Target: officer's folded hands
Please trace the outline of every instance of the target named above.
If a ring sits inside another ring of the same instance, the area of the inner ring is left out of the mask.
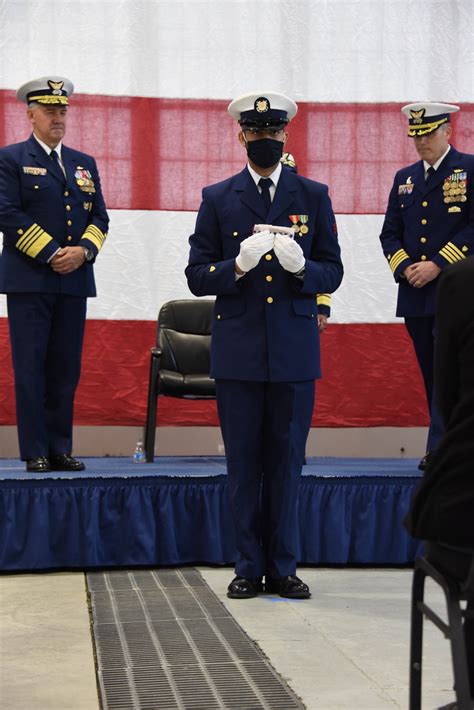
[[[274,242],[274,251],[282,267],[287,271],[294,274],[302,270],[305,266],[305,258],[300,245],[287,235],[281,234],[276,234]]]
[[[273,249],[275,235],[269,231],[263,231],[252,235],[241,242],[240,251],[235,261],[238,268],[243,272],[247,272],[254,268],[259,262],[262,256]]]

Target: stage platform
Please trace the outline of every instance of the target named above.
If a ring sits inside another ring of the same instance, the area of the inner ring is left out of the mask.
[[[84,458],[87,469],[79,474],[62,473],[28,474],[20,460],[0,459],[0,571],[14,571],[180,565],[189,564],[233,564],[235,549],[227,496],[225,459],[221,457],[157,457],[153,464],[138,464],[129,458]],[[300,531],[300,565],[409,565],[421,551],[423,545],[406,534],[402,521],[421,475],[415,459],[376,459],[310,458],[304,466],[299,499]]]

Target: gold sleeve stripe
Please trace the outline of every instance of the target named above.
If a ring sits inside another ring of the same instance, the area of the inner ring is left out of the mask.
[[[316,298],[317,305],[320,305],[331,306],[331,295],[329,294],[318,294]]]
[[[27,234],[23,236],[23,238],[17,242],[17,248],[26,253],[30,245],[34,243],[36,239],[42,235],[44,231],[42,228],[35,224],[35,228],[28,230]]]
[[[95,245],[99,252],[102,246],[102,241],[98,239],[95,235],[88,231],[87,231],[82,235],[81,239],[87,239]]]
[[[34,259],[38,254],[47,244],[52,241],[52,237],[43,231],[42,235],[38,237],[34,243],[27,249],[26,254]]]
[[[458,248],[454,243],[450,242],[448,242],[445,246],[445,248],[449,248],[452,253],[460,258],[465,258],[464,254],[461,249]]]
[[[83,235],[82,235],[81,239],[87,239],[91,241],[96,247],[99,251],[101,249],[105,241],[107,235],[102,232],[99,228],[91,224],[87,228]]]
[[[452,264],[459,260],[454,258],[448,253],[447,254],[445,248],[443,248],[439,253],[448,263]]]
[[[89,225],[86,231],[90,231],[95,234],[98,238],[102,240],[102,242],[105,241],[106,236],[96,225],[90,224],[92,225]]]
[[[34,223],[25,231],[22,235],[24,239],[28,237],[33,233],[39,231],[37,230],[42,230],[42,229],[38,224]]]
[[[30,241],[38,236],[43,231],[41,227],[37,224],[33,224],[17,241],[16,246],[18,249],[23,250]]]
[[[450,263],[454,263],[461,260],[466,258],[464,253],[455,245],[451,242],[449,242],[439,251],[440,255],[444,258]]]
[[[16,247],[21,251],[32,258],[36,257],[48,243],[52,241],[52,237],[37,224],[33,224],[17,242]]]
[[[392,272],[393,274],[398,267],[405,259],[409,259],[407,252],[403,249],[399,249],[391,258],[389,261]]]
[[[406,255],[401,254],[403,255],[398,255],[398,257],[391,260],[390,265],[393,274],[401,263],[406,259]]]
[[[32,235],[26,240],[22,243],[21,247],[19,247],[21,252],[27,253],[27,252],[30,247],[30,246],[34,244],[37,238],[41,236],[43,232],[44,231],[40,229],[33,235]]]

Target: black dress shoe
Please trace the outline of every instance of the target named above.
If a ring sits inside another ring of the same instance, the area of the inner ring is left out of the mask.
[[[252,598],[263,592],[262,578],[247,578],[239,576],[236,576],[231,582],[228,587],[227,597],[234,599],[241,599]]]
[[[85,467],[84,463],[78,460],[67,454],[62,454],[58,455],[51,455],[50,457],[51,469],[55,471],[83,471]]]
[[[420,461],[418,465],[418,469],[424,471],[427,467],[431,453],[431,452],[428,451],[423,457]]]
[[[42,473],[51,471],[51,465],[49,459],[45,457],[36,457],[31,459],[27,459],[26,464],[26,468],[27,472],[31,472]]]
[[[308,586],[300,579],[295,575],[290,575],[278,579],[274,579],[270,577],[266,577],[265,584],[265,592],[271,594],[278,594],[282,597],[293,599],[305,599],[310,598],[311,594]]]

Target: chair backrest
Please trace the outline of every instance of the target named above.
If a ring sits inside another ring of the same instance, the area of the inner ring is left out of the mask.
[[[162,351],[160,366],[162,387],[163,394],[168,388],[170,394],[178,396],[186,396],[186,391],[191,396],[213,396],[215,392],[214,381],[210,379],[210,355],[212,316],[214,305],[214,300],[205,299],[171,300],[162,306],[158,315],[157,334],[157,345]],[[179,380],[171,374],[176,372],[181,376]]]

